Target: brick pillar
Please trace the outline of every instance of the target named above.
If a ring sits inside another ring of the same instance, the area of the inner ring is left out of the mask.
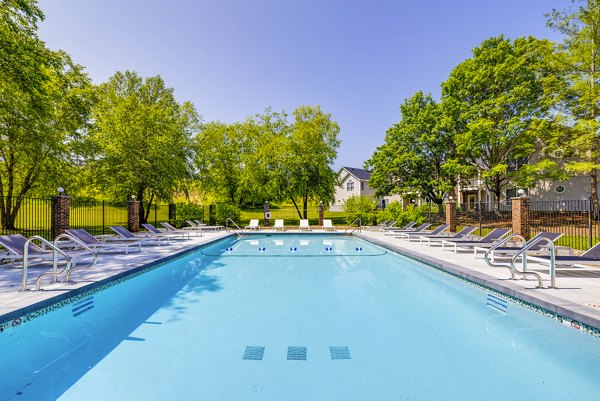
[[[263,223],[264,227],[269,227],[270,225],[270,213],[269,202],[267,201],[265,201],[263,205],[264,217],[264,221]]]
[[[173,223],[175,221],[176,217],[176,205],[172,203],[168,205],[168,215],[169,223]]]
[[[70,228],[70,209],[71,197],[64,195],[57,195],[51,197],[51,234],[53,239],[59,235],[65,233],[66,229]]]
[[[527,240],[531,239],[530,238],[529,209],[530,209],[530,198],[524,197],[517,197],[511,199],[512,205],[512,228],[513,234],[518,234],[523,236]]]
[[[324,206],[322,202],[320,202],[318,209],[318,215],[319,221],[318,225],[321,226],[323,226],[324,210]]]
[[[456,232],[457,227],[456,220],[456,202],[452,201],[448,201],[445,205],[446,217],[446,222],[449,226],[449,231],[454,232]]]
[[[140,225],[140,202],[135,200],[130,200],[132,201],[128,201],[128,230],[132,232],[138,232]]]

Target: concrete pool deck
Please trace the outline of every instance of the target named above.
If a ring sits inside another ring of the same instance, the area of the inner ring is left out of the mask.
[[[499,269],[488,267],[483,259],[475,259],[472,252],[455,253],[441,250],[441,247],[429,247],[387,236],[380,231],[363,231],[356,236],[471,281],[587,325],[600,329],[600,268],[557,268],[556,289],[535,289],[537,281],[529,280],[509,280],[510,274],[507,269]],[[42,286],[43,291],[33,291],[21,292],[22,269],[8,266],[0,266],[0,325],[31,312],[44,305],[67,298],[73,291],[80,293],[99,283],[160,260],[178,255],[198,246],[218,240],[233,233],[223,231],[205,231],[202,237],[193,235],[187,240],[171,240],[170,244],[147,246],[142,246],[142,253],[131,249],[128,255],[121,253],[99,253],[97,266],[90,270],[82,269],[73,274],[74,283],[52,282],[50,278],[45,279]],[[529,269],[540,272],[544,278],[544,284],[549,285],[548,267],[530,263]],[[34,288],[36,277],[43,272],[50,270],[31,267],[29,273],[29,288]],[[273,230],[256,230],[248,233],[263,233],[273,234]],[[286,230],[285,234],[301,233],[297,230]],[[316,234],[326,232],[314,229],[309,233]],[[344,233],[338,229],[337,234]]]

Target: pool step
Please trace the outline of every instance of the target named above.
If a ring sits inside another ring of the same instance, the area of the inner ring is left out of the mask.
[[[307,361],[307,347],[301,346],[288,346],[287,351],[287,360],[298,361]],[[246,346],[242,358],[244,360],[263,360],[265,350],[265,346]],[[351,359],[350,351],[348,346],[329,346],[329,352],[331,360],[347,360]]]
[[[503,299],[491,294],[487,294],[487,296],[486,305],[496,310],[501,313],[505,314],[507,313],[508,303],[507,301]]]
[[[74,303],[73,306],[72,311],[73,317],[76,317],[94,308],[94,298],[95,297],[91,296],[79,301]]]

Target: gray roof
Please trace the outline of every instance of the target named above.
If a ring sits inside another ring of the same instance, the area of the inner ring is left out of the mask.
[[[341,167],[346,170],[360,180],[367,180],[367,182],[370,178],[370,173],[366,170],[358,168],[346,167]]]

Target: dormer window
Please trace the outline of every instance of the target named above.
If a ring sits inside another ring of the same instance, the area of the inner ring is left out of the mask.
[[[353,191],[354,189],[354,182],[351,180],[350,179],[347,183],[347,191]]]

